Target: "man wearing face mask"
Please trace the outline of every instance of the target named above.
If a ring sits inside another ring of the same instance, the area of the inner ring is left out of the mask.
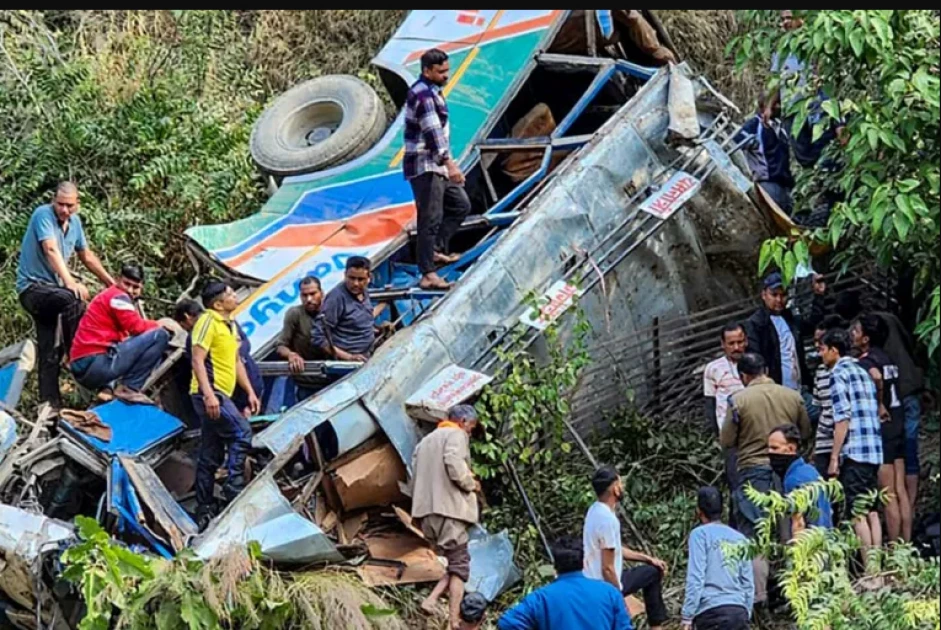
[[[768,439],[768,450],[771,467],[783,481],[784,493],[788,494],[797,489],[824,480],[816,468],[805,461],[800,455],[801,435],[799,429],[793,425],[782,425],[771,432]],[[833,527],[832,507],[829,499],[825,493],[820,493],[815,509],[806,515],[796,513],[792,518],[792,532],[794,536],[809,527],[820,527],[829,529]]]
[[[774,488],[774,475],[769,462],[767,442],[770,432],[785,421],[797,426],[802,436],[810,438],[812,430],[808,414],[800,394],[786,387],[774,383],[767,375],[768,370],[762,357],[753,353],[746,353],[739,362],[738,367],[745,389],[733,395],[728,415],[720,436],[720,444],[726,448],[737,448],[739,456],[738,466],[739,484],[735,491],[735,502],[738,509],[737,527],[740,532],[753,539],[757,536],[757,524],[764,515],[764,511],[749,499],[745,490],[749,485],[758,492],[767,493]],[[767,580],[769,567],[767,561],[759,557],[754,560],[756,575],[756,603],[767,602]]]

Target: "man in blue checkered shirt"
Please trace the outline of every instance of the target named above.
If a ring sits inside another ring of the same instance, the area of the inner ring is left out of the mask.
[[[880,414],[876,386],[869,373],[850,356],[851,340],[847,330],[833,329],[826,332],[821,341],[821,357],[831,372],[831,398],[833,406],[834,442],[829,469],[829,477],[839,477],[845,491],[847,517],[854,514],[857,500],[878,489],[878,470],[883,461]],[[858,506],[869,511],[856,518],[853,524],[868,559],[873,551],[882,546],[882,526],[874,505],[871,501],[868,506]]]
[[[406,101],[404,133],[405,153],[403,163],[404,175],[411,185],[416,203],[418,228],[417,254],[419,270],[423,274],[419,285],[425,289],[448,289],[449,285],[436,271],[437,265],[456,262],[458,257],[449,254],[449,243],[470,210],[471,204],[464,188],[465,177],[450,151],[449,111],[441,89],[448,82],[450,68],[447,54],[437,49],[431,49],[421,56],[422,77],[409,89]]]

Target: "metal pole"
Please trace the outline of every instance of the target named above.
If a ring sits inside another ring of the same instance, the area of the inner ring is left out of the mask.
[[[505,465],[517,489],[520,493],[532,521],[539,535],[547,555],[550,561],[554,562],[554,558],[546,537],[541,526],[539,517],[526,492],[515,468],[511,462],[507,461]]]

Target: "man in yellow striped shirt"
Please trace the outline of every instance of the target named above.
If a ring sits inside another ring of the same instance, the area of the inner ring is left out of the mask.
[[[198,319],[192,331],[192,357],[193,377],[190,390],[194,408],[201,422],[202,435],[198,458],[196,479],[197,521],[200,531],[205,528],[217,512],[214,496],[215,473],[225,460],[228,475],[222,489],[225,501],[230,502],[244,487],[244,464],[251,442],[251,426],[230,398],[238,384],[247,394],[248,406],[253,415],[259,411],[259,402],[238,353],[240,340],[236,326],[231,317],[238,303],[235,291],[224,283],[212,280],[203,290],[201,297],[206,310]]]

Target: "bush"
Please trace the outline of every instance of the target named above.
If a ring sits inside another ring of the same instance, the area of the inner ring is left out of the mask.
[[[805,486],[785,496],[775,493],[761,494],[748,487],[746,492],[751,500],[766,511],[766,517],[759,522],[757,539],[744,546],[728,546],[729,558],[752,558],[760,555],[784,563],[778,578],[798,627],[803,630],[933,630],[938,628],[941,591],[941,566],[938,559],[923,560],[911,545],[893,544],[879,552],[866,577],[854,579],[854,564],[861,545],[851,525],[845,524],[835,529],[809,528],[785,545],[777,540],[775,523],[794,514],[806,514],[814,508],[821,493],[825,493],[835,501],[844,495],[840,483],[834,480]]]

